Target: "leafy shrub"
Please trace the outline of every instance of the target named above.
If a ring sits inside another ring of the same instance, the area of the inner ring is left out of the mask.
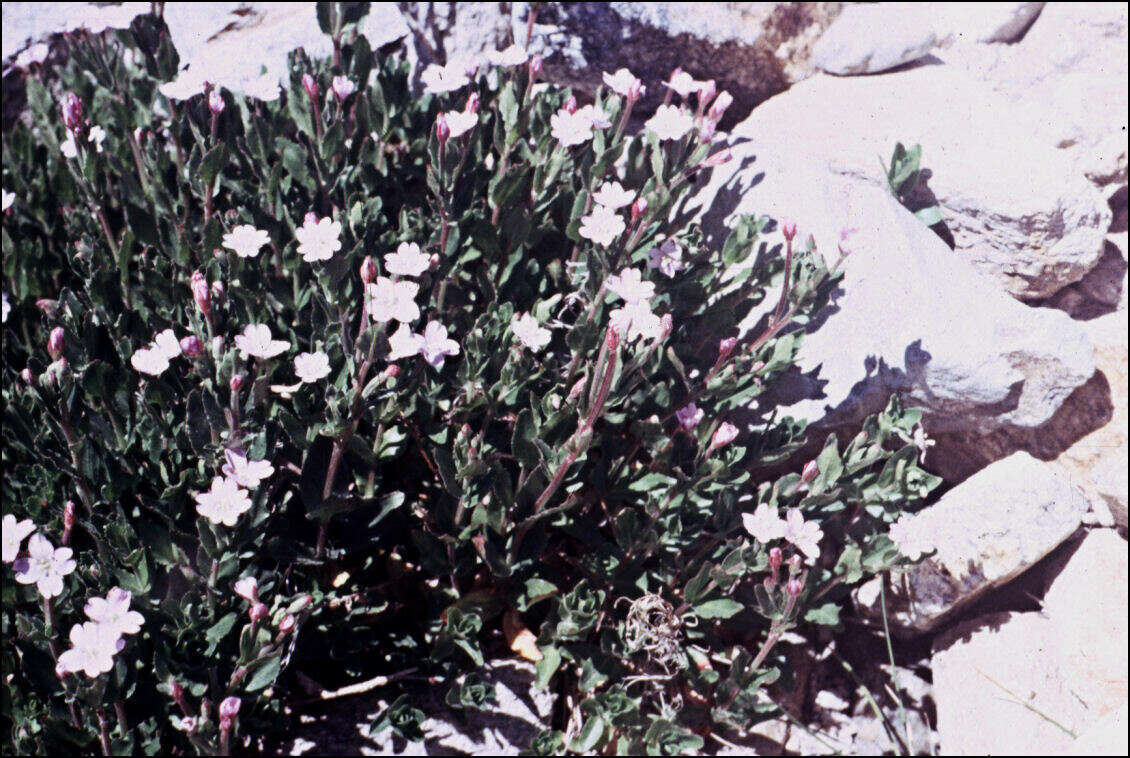
[[[892,195],[918,218],[926,226],[933,227],[943,222],[942,210],[931,194],[924,193],[923,170],[921,166],[922,148],[917,144],[908,150],[901,142],[896,142],[889,164],[884,167],[888,188]]]
[[[789,629],[809,623],[835,626],[850,587],[901,560],[886,530],[937,483],[917,466],[916,413],[893,403],[844,446],[834,436],[802,471],[770,477],[801,446],[804,424],[776,412],[763,393],[794,363],[805,324],[828,299],[840,275],[786,223],[784,249],[763,239],[771,219],[742,217],[721,250],[708,249],[697,226],[673,228],[667,219],[698,173],[726,159],[709,141],[729,97],[677,73],[669,84],[681,93],[635,136],[624,128],[641,83],[619,71],[591,107],[535,81],[541,62],[515,47],[474,68],[461,61],[424,71],[425,95],[413,94],[406,63],[377,57],[354,27],[366,4],[318,5],[323,27],[336,41],[332,62],[294,53],[282,92],[265,80],[221,88],[183,71],[160,18],[137,17],[128,30],[70,38],[66,65],[26,76],[29,117],[4,133],[4,449],[4,635],[6,751],[225,752],[284,724],[284,703],[369,676],[412,673],[443,685],[453,708],[493,708],[494,693],[477,672],[507,648],[537,664],[538,682],[569,696],[553,730],[538,737],[532,751],[687,751],[716,729],[747,726],[773,711],[764,691],[785,668],[777,643]],[[379,720],[413,736],[423,714],[402,694]],[[752,331],[735,327],[759,308]]]

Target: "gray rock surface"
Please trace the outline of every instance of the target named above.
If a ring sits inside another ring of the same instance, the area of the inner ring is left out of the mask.
[[[923,166],[929,173],[921,191],[939,203],[945,225],[954,241],[954,252],[1016,297],[1045,297],[1084,277],[1100,260],[1112,215],[1108,203],[1068,156],[1040,136],[1043,125],[1031,115],[963,71],[945,65],[926,65],[882,76],[841,78],[816,75],[766,102],[732,132],[750,138],[765,152],[787,157],[794,163],[808,162],[859,181],[885,185],[886,179],[879,163],[888,161],[896,142],[923,147]]]
[[[880,73],[927,56],[937,43],[932,8],[924,4],[905,3],[850,4],[824,33],[813,49],[813,61],[817,67],[826,72],[838,75],[854,75]]]
[[[892,392],[923,408],[936,429],[983,434],[997,429],[1033,429],[1051,419],[1065,399],[1095,373],[1092,349],[1080,327],[1063,313],[1028,307],[1007,296],[948,250],[944,243],[881,188],[812,167],[809,162],[786,160],[783,166],[751,142],[735,142],[733,161],[716,168],[682,210],[687,216],[701,218],[708,237],[721,244],[727,223],[744,212],[796,219],[802,238],[810,233],[827,259],[835,258],[842,228],[855,228],[841,292],[808,329],[796,374],[782,392],[788,413],[816,424],[821,436],[829,429],[849,426],[882,408]]]
[[[980,2],[976,3],[959,3],[933,4],[932,11],[935,15],[935,27],[940,41],[945,45],[956,41],[970,41],[982,43],[1011,43],[1016,41],[1027,31],[1047,3],[1041,2]]]
[[[888,594],[888,618],[900,627],[917,632],[930,631],[981,596],[1022,573],[1052,551],[1077,530],[1088,507],[1084,495],[1049,465],[1021,452],[994,463],[943,495],[937,502],[910,518],[909,527],[916,543],[935,552],[900,575],[891,577],[892,590]],[[878,619],[881,610],[873,587],[856,595],[861,609]]]

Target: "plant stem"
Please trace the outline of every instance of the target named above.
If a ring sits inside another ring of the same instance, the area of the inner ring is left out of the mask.
[[[103,756],[109,756],[113,754],[109,735],[108,722],[104,709],[99,707],[96,712],[99,724],[99,735],[101,748]]]

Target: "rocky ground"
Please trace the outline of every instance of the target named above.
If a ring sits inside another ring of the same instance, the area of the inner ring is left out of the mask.
[[[531,46],[545,55],[549,79],[590,95],[603,71],[629,66],[655,93],[675,65],[736,95],[727,134],[736,158],[704,178],[682,212],[701,221],[708,235],[719,235],[737,213],[792,216],[823,250],[836,250],[841,228],[856,227],[842,291],[806,339],[801,364],[783,400],[823,438],[828,431],[849,432],[893,392],[926,409],[927,466],[947,478],[945,493],[916,522],[937,549],[931,558],[884,586],[864,586],[843,634],[794,646],[803,686],[784,697],[790,716],[706,745],[713,753],[884,752],[1126,754],[1127,725],[1127,5],[1120,3],[995,3],[940,5],[817,3],[551,3],[537,16]],[[408,743],[368,729],[385,704],[379,691],[309,707],[282,752],[514,753],[545,723],[553,696],[533,690],[529,666],[501,659],[490,666],[507,716],[486,718],[453,713],[421,683],[419,705],[430,715],[422,742]],[[213,70],[226,82],[284,69],[286,52],[300,44],[313,54],[329,52],[310,3],[169,3],[165,14],[184,64]],[[377,46],[404,47],[411,59],[427,61],[500,46],[526,34],[527,4],[377,3],[362,29]],[[5,94],[19,67],[49,54],[51,33],[109,15],[145,12],[148,2],[96,10],[77,3],[4,3]],[[897,141],[922,145],[926,179],[918,192],[941,207],[942,224],[928,229],[890,196],[880,167]],[[890,667],[881,630],[881,599],[886,599],[896,666]]]

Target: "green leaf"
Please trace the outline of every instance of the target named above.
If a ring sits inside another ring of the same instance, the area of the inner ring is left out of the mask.
[[[694,605],[694,612],[699,618],[706,619],[726,619],[731,617],[743,610],[744,606],[733,600],[726,598],[721,598]]]

